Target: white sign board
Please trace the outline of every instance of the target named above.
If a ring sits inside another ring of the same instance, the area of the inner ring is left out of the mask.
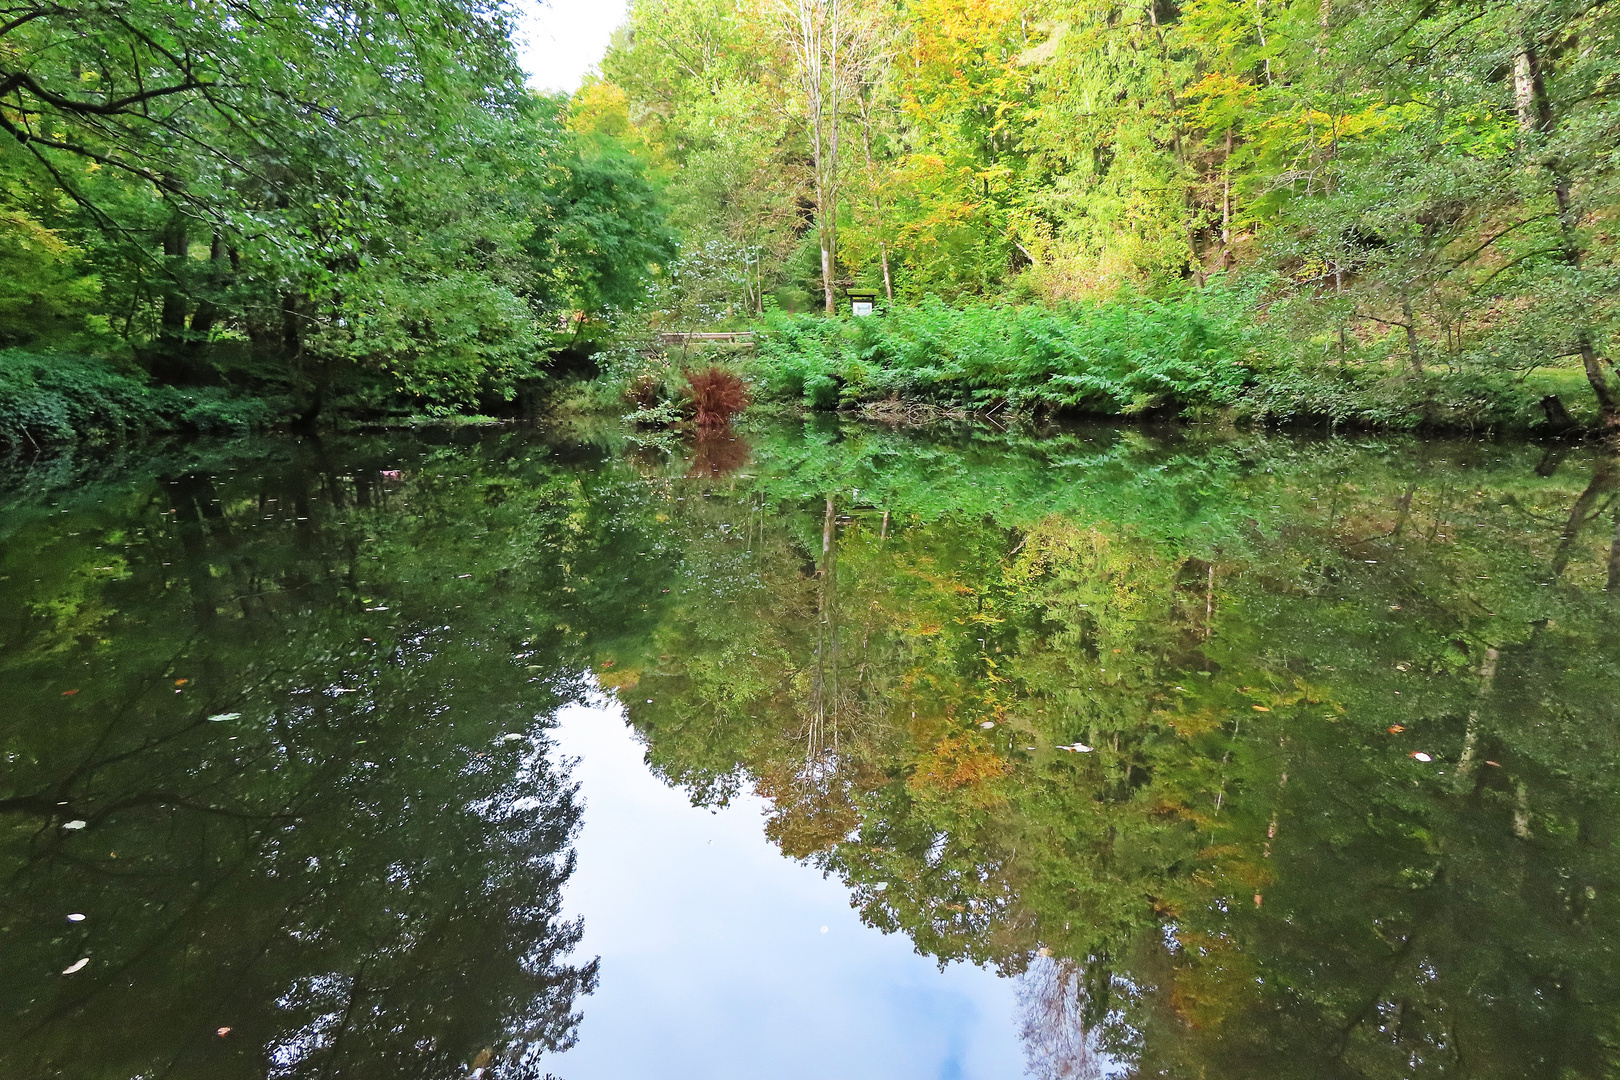
[[[872,314],[873,310],[873,305],[872,301],[856,300],[852,302],[852,314],[855,316],[868,316]]]

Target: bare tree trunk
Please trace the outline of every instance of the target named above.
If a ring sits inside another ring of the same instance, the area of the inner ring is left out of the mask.
[[[869,185],[871,189],[876,226],[880,234],[884,228],[882,199],[878,189],[875,165],[871,147],[871,101],[864,93],[858,93],[862,123],[862,143]],[[886,240],[879,239],[880,260],[886,299],[892,304],[893,292]]]
[[[803,94],[811,144],[815,200],[825,309],[828,316],[837,313],[835,296],[838,250],[837,212],[840,190],[841,117],[850,79],[871,42],[867,26],[847,9],[850,0],[778,0],[796,65],[800,90]]]

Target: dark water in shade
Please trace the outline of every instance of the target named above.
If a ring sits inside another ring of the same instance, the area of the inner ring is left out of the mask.
[[[200,443],[15,468],[0,486],[0,1078],[643,1077],[1604,1077],[1620,1075],[1620,462],[1581,448],[1405,439],[1347,441],[1106,429],[907,432],[826,422],[744,429],[735,440],[635,441],[616,428]]]

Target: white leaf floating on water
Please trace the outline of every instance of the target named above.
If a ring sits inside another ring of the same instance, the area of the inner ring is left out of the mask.
[[[208,719],[213,722],[218,722],[231,721],[240,718],[241,714],[237,712],[228,712],[210,715]]]
[[[502,741],[508,743],[513,743],[521,741],[525,738],[522,734],[516,732],[504,734]]]
[[[978,725],[983,729],[989,730],[997,726],[994,721],[986,721]]]
[[[1093,752],[1094,748],[1079,742],[1069,745],[1058,745],[1057,749],[1078,753],[1088,753]]]
[[[66,917],[69,922],[76,923],[82,922],[86,920],[86,915],[79,913],[71,913]]]
[[[1414,751],[1409,755],[1415,760],[1426,763],[1433,760],[1432,756],[1427,753],[1419,751]]]
[[[65,830],[74,831],[81,830],[87,827],[87,821],[82,819],[74,819],[63,824],[62,828]]]
[[[62,971],[62,975],[71,975],[76,973],[86,967],[90,963],[90,958],[86,957],[80,959]]]

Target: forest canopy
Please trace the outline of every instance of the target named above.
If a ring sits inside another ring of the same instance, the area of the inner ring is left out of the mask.
[[[421,405],[463,409],[510,397],[548,358],[548,327],[634,300],[644,280],[673,253],[642,167],[613,143],[569,131],[564,101],[526,91],[512,45],[510,12],[484,0],[320,3],[123,0],[113,3],[8,5],[0,13],[0,127],[11,135],[0,156],[0,345],[69,348],[128,359],[165,385],[231,383],[286,397],[295,416],[312,420],[334,396],[403,393]]]

